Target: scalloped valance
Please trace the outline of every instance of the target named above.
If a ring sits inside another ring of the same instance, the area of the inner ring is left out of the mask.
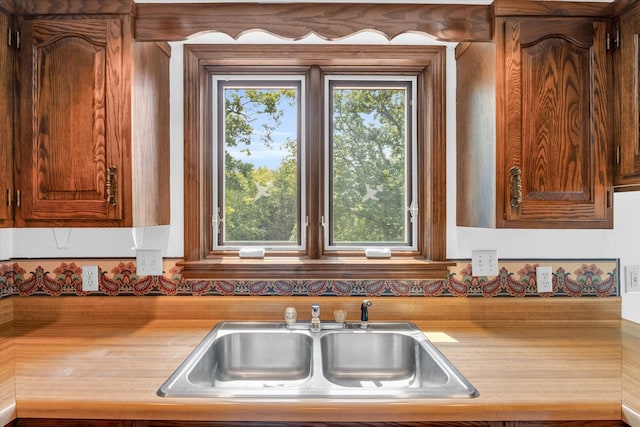
[[[391,39],[403,33],[423,33],[444,41],[491,40],[491,6],[438,4],[434,5],[402,4],[370,4],[302,3],[284,4],[254,3],[176,4],[143,3],[136,5],[135,38],[141,41],[171,41],[184,40],[195,35],[213,31],[222,32],[235,38],[250,30],[262,30],[286,39],[299,40],[312,33],[327,40],[335,40],[363,31],[375,31]]]
[[[390,40],[401,34],[412,33],[424,34],[442,41],[453,42],[492,41],[494,17],[503,16],[550,16],[613,17],[634,4],[638,0],[616,0],[612,2],[572,1],[495,0],[492,4],[483,5],[471,4],[421,4],[393,3],[323,3],[319,2],[311,3],[232,3],[137,3],[133,0],[0,0],[0,8],[16,15],[85,15],[126,14],[134,16],[134,38],[139,41],[181,41],[200,34],[212,32],[221,32],[235,39],[250,31],[259,30],[293,41],[314,34],[326,40],[337,40],[364,31],[372,31],[383,35]]]

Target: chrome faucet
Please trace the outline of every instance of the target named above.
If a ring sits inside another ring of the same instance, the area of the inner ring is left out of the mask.
[[[311,330],[315,332],[320,331],[321,328],[320,323],[320,305],[318,304],[313,304],[311,307]]]
[[[368,319],[368,310],[372,305],[373,304],[371,300],[363,300],[361,304],[361,327],[363,328],[367,328],[368,324],[367,325]]]

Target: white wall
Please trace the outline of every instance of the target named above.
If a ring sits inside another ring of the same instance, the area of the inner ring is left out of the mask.
[[[455,227],[456,197],[455,75],[454,44],[448,44],[447,71],[447,256],[452,259],[469,258],[472,249],[497,249],[500,258],[620,258],[622,273],[626,264],[640,264],[640,192],[616,193],[614,197],[614,230],[501,230]],[[135,255],[133,233],[137,236],[137,247],[162,248],[166,257],[181,257],[183,253],[183,212],[182,197],[183,175],[183,126],[182,43],[172,43],[171,76],[171,159],[175,159],[171,165],[171,226],[135,230],[127,229],[71,229],[67,248],[59,248],[52,229],[24,229],[0,230],[0,259],[19,258],[62,257],[131,257]],[[623,317],[640,323],[640,294],[630,294],[623,297]],[[382,35],[371,33],[362,33],[343,40],[338,43],[389,43]],[[283,43],[286,41],[261,33],[250,33],[241,37],[241,43]],[[429,38],[417,35],[402,35],[393,40],[391,44],[435,44]],[[219,33],[194,38],[189,42],[237,43],[231,39]],[[312,35],[303,42],[310,43],[325,43],[320,39]],[[621,274],[623,292],[625,280]]]

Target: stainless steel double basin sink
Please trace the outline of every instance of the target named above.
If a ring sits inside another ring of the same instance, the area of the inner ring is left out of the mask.
[[[310,325],[299,323],[291,325],[275,322],[222,322],[217,325],[158,390],[158,395],[164,397],[267,398],[350,398],[357,399],[470,398],[478,396],[478,392],[435,347],[414,324],[402,322],[370,322],[365,329],[360,323],[324,323],[319,331],[311,330]]]

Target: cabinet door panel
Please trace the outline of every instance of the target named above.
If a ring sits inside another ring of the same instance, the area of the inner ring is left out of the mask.
[[[540,220],[573,223],[596,223],[610,220],[610,209],[607,205],[607,192],[610,182],[607,161],[610,157],[606,102],[608,66],[605,44],[606,24],[580,20],[554,19],[537,20],[515,19],[506,22],[505,33],[506,62],[506,108],[507,112],[505,157],[508,171],[503,171],[505,184],[510,190],[505,205],[505,218],[508,225],[526,225],[528,221]],[[518,168],[520,181],[512,183],[512,177],[508,170]]]
[[[37,98],[34,110],[35,120],[34,145],[38,147],[35,165],[38,174],[38,193],[34,199],[50,201],[79,199],[86,200],[104,200],[106,163],[105,106],[105,77],[100,70],[105,68],[105,49],[79,37],[64,37],[50,44],[35,48],[36,66],[34,73],[39,79],[33,83],[37,90]],[[74,67],[66,67],[67,58],[74,58]],[[98,72],[88,74],[82,72],[92,69]],[[56,72],[65,68],[66,74]]]
[[[19,225],[28,225],[30,221],[72,220],[76,221],[117,219],[121,217],[120,203],[110,203],[107,194],[107,168],[120,165],[117,143],[121,138],[116,123],[119,95],[115,70],[119,70],[121,51],[119,42],[120,23],[116,20],[87,19],[79,20],[47,21],[43,20],[27,21],[23,28],[25,43],[21,53],[24,81],[21,111],[25,119],[22,123],[19,179],[22,192],[22,205],[18,214]]]
[[[621,43],[619,56],[620,70],[619,86],[620,90],[619,99],[621,106],[621,131],[618,136],[619,154],[616,177],[616,184],[625,185],[633,184],[640,185],[640,6],[635,10],[623,16],[620,23],[621,35]]]
[[[523,190],[524,200],[589,200],[591,175],[589,166],[592,162],[589,158],[590,144],[589,114],[590,83],[579,74],[589,69],[589,48],[582,48],[557,38],[551,38],[522,48],[523,131],[522,146],[522,169],[527,172]],[[560,145],[558,141],[568,141]]]

